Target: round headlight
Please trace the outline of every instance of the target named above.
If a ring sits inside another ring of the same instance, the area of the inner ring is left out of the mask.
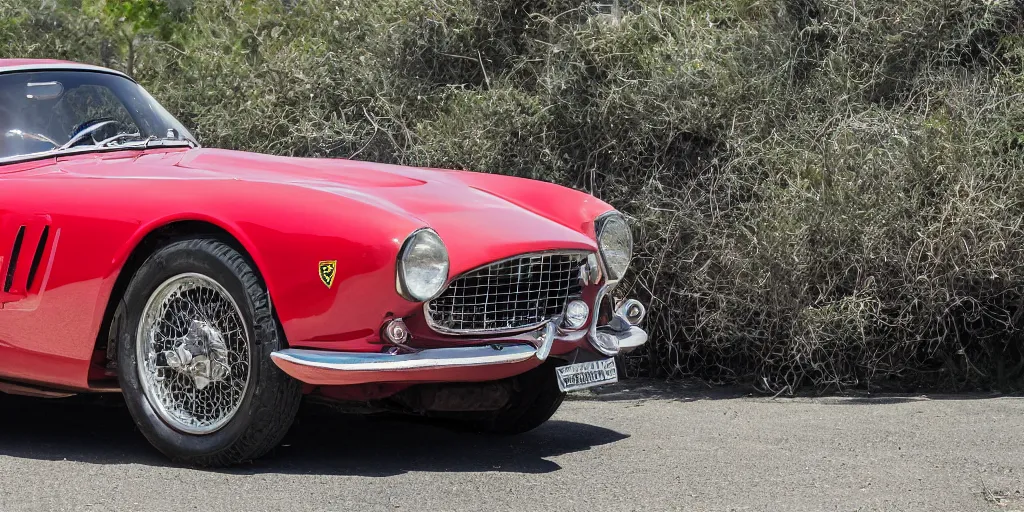
[[[633,248],[633,243],[630,229],[622,214],[615,212],[598,219],[597,232],[598,244],[604,264],[611,279],[617,280],[622,278],[629,266]]]
[[[397,265],[397,284],[399,293],[408,300],[420,302],[428,300],[440,292],[448,277],[449,263],[447,251],[439,235],[428,227],[415,232],[407,238],[399,254]]]

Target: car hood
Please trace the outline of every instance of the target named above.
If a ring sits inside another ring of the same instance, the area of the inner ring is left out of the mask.
[[[150,153],[137,158],[133,166],[117,166],[102,173],[109,177],[122,173],[140,173],[148,179],[163,177],[171,179],[222,180],[267,183],[282,186],[281,201],[302,201],[305,193],[327,193],[357,202],[380,211],[382,215],[398,215],[434,229],[441,235],[451,254],[453,271],[465,270],[501,256],[555,249],[596,250],[592,220],[612,207],[587,194],[545,182],[489,174],[399,166],[349,160],[284,157],[215,149],[195,149],[177,153]],[[63,167],[65,172],[73,171],[68,162]],[[84,161],[78,172],[88,172]]]

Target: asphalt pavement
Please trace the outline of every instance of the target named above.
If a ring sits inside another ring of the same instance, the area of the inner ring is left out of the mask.
[[[632,381],[600,392],[574,395],[550,422],[528,434],[510,439],[458,432],[420,421],[343,415],[317,406],[305,407],[283,446],[266,459],[228,470],[198,470],[171,465],[144,441],[118,398],[50,400],[0,396],[0,511],[198,510],[202,512],[284,510],[490,511],[717,510],[1024,510],[1024,399],[991,395],[810,398],[775,399],[748,395],[742,390],[710,389],[698,384],[666,384]]]

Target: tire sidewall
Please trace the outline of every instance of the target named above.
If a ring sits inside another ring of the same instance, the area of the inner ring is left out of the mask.
[[[160,249],[145,262],[134,277],[123,298],[124,315],[118,334],[118,363],[120,383],[126,402],[142,433],[157,449],[173,458],[208,457],[229,449],[253,426],[255,406],[266,391],[264,373],[276,371],[269,355],[281,344],[266,295],[265,287],[248,264],[233,264],[224,257],[224,250],[212,251],[210,246],[224,246],[219,242],[208,240],[187,240],[169,244]],[[187,273],[201,274],[218,282],[230,295],[237,305],[244,321],[249,342],[250,374],[246,390],[234,417],[220,429],[210,434],[198,435],[178,431],[164,421],[149,401],[140,381],[137,352],[137,334],[143,311],[153,293],[170,278]],[[260,282],[258,287],[251,286],[253,281]]]

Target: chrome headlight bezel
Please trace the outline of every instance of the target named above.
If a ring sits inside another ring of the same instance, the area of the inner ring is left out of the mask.
[[[633,239],[629,225],[624,216],[615,209],[598,217],[595,221],[595,229],[598,246],[604,270],[610,281],[617,281],[622,279],[630,265],[633,253]],[[612,240],[608,240],[614,233],[624,237],[627,246],[611,247]],[[625,254],[624,260],[620,254],[615,254],[615,250]],[[621,230],[617,234],[614,230]]]
[[[396,266],[396,287],[399,294],[404,298],[413,302],[425,302],[434,298],[442,292],[447,284],[450,267],[450,262],[446,246],[441,238],[432,228],[421,228],[410,234],[404,242],[398,254]],[[442,270],[436,273],[437,279],[433,279],[425,286],[420,283],[410,282],[410,270],[414,270],[410,257],[415,256],[414,251],[421,250],[418,244],[422,240],[433,246],[433,250],[440,250],[435,256],[443,260]]]

